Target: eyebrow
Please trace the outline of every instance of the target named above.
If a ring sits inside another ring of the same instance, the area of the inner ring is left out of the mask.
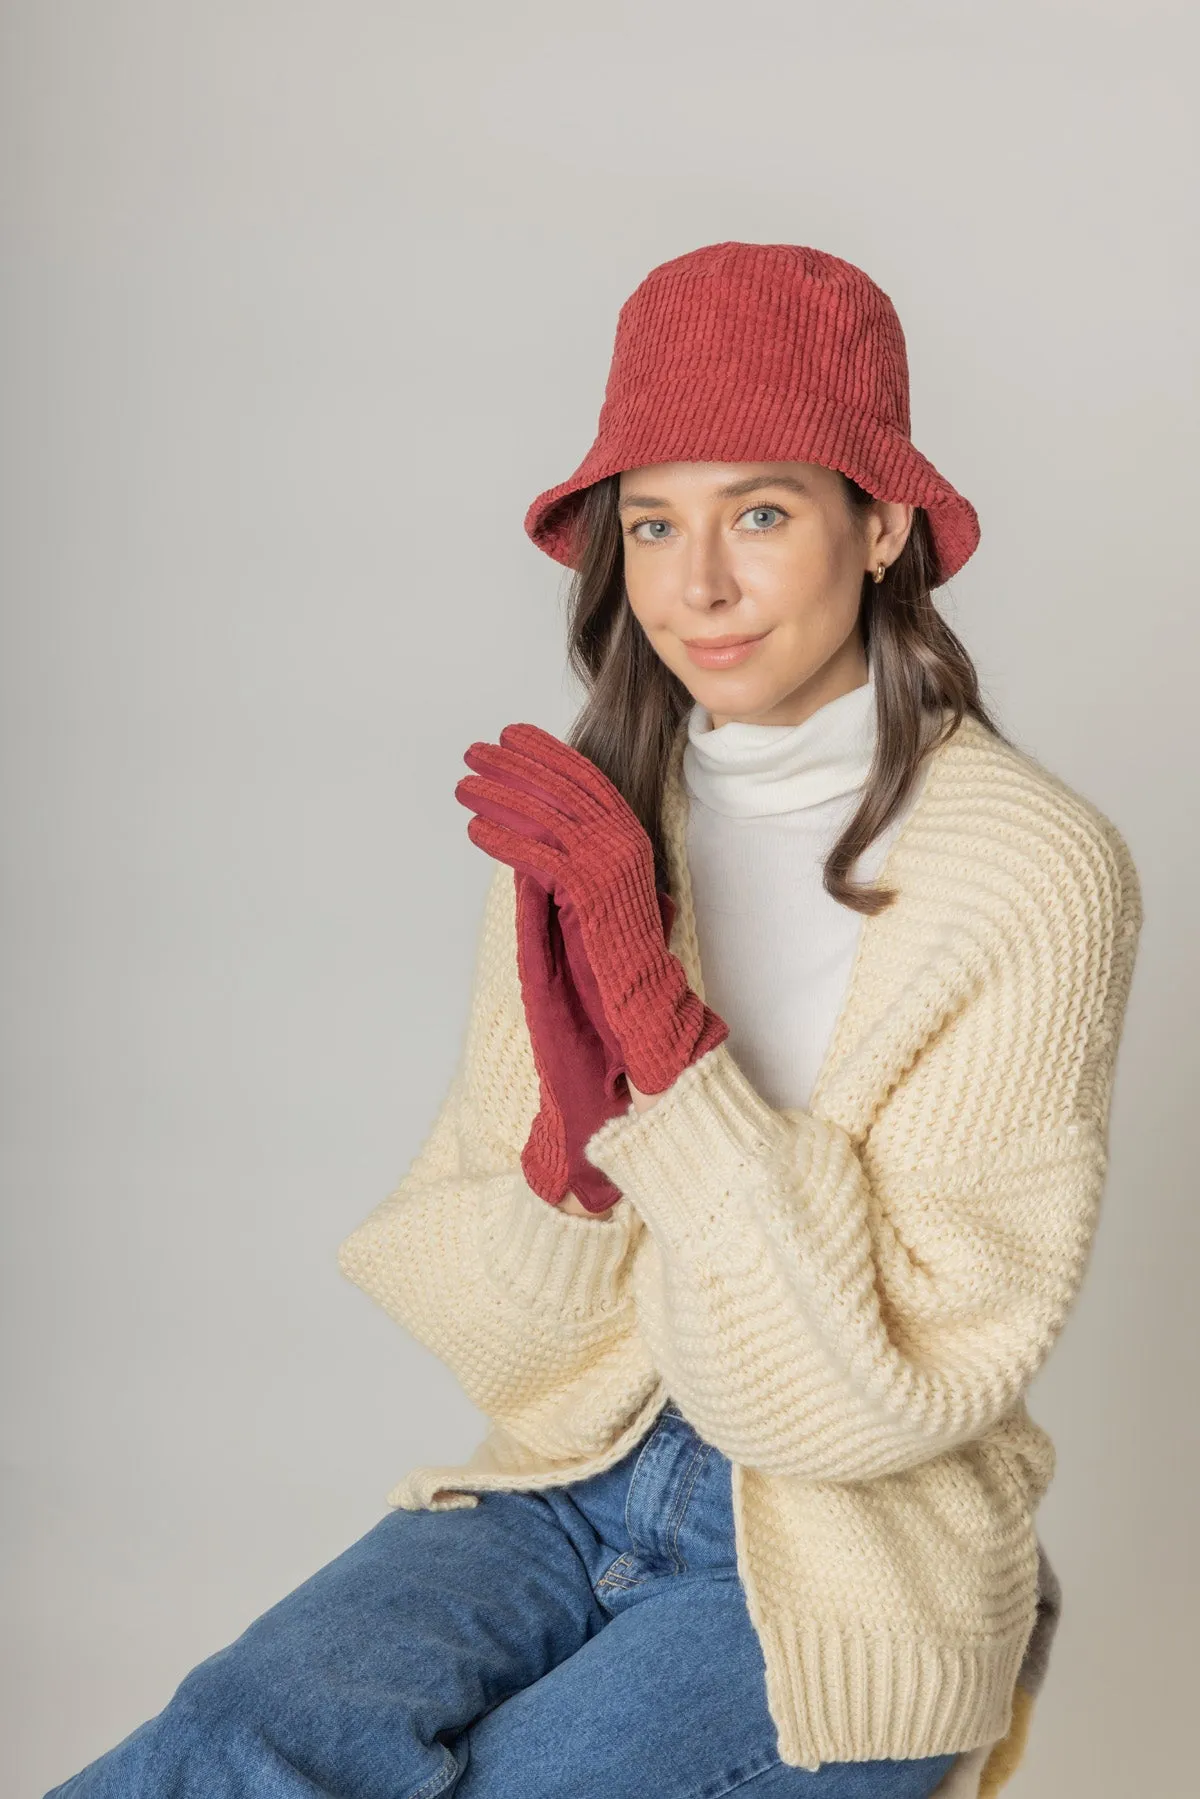
[[[756,475],[739,480],[714,490],[715,498],[734,498],[767,487],[782,487],[803,496],[809,491],[802,482],[788,475],[766,476]],[[629,494],[621,497],[617,511],[630,507],[660,507],[671,505],[669,500],[654,496],[637,494]]]

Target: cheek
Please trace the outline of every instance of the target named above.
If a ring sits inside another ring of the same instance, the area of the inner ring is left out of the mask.
[[[663,560],[648,556],[640,559],[626,558],[624,567],[625,589],[630,609],[643,625],[653,625],[670,607],[674,592],[669,571],[661,565]]]
[[[821,531],[800,529],[774,536],[765,534],[761,543],[749,542],[739,550],[734,571],[739,587],[771,616],[782,622],[789,618],[801,618],[827,606],[836,583],[838,563],[836,547]]]
[[[738,579],[744,593],[751,597],[756,615],[774,626],[769,650],[760,667],[762,679],[788,689],[807,679],[826,660],[835,653],[853,629],[859,606],[860,590],[856,580],[845,576],[834,543],[814,534],[798,549],[788,546],[787,554],[759,555],[739,573]]]

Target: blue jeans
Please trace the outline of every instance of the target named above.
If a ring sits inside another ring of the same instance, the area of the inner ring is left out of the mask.
[[[572,1485],[526,1492],[484,1492],[476,1508],[387,1513],[370,1531],[185,1676],[165,1708],[46,1799],[438,1799],[713,1799],[741,1789],[759,1799],[926,1799],[957,1758],[824,1763],[815,1773],[780,1762],[765,1697],[764,1664],[737,1575],[730,1465],[669,1403],[640,1442],[614,1468]]]

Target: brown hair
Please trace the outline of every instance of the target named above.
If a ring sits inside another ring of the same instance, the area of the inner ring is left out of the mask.
[[[865,915],[879,912],[892,902],[896,891],[851,880],[856,860],[903,806],[926,755],[955,732],[967,713],[1004,739],[981,698],[977,674],[966,648],[937,611],[930,592],[938,583],[936,556],[925,510],[915,507],[908,541],[879,584],[865,574],[858,626],[869,654],[876,688],[878,729],[875,757],[857,809],[826,858],[823,885],[836,900]],[[675,734],[694,702],[687,688],[654,651],[628,603],[624,580],[622,531],[618,511],[619,476],[613,475],[583,490],[574,519],[574,573],[567,599],[568,656],[571,668],[584,684],[587,695],[566,739],[612,780],[644,827],[653,843],[659,887],[668,885],[661,819],[663,788]],[[873,497],[843,474],[847,504],[861,512]]]

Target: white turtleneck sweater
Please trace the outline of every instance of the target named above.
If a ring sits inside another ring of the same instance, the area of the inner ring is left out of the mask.
[[[875,684],[870,672],[866,683],[826,704],[797,726],[728,722],[714,729],[711,712],[697,701],[689,717],[682,773],[690,796],[687,843],[706,1000],[730,1027],[730,1051],[761,1095],[775,1107],[807,1107],[842,1001],[865,916],[834,900],[822,886],[824,859],[854,812],[870,769],[876,737]],[[874,878],[915,797],[915,790],[898,816],[860,857],[854,872],[859,879]]]

